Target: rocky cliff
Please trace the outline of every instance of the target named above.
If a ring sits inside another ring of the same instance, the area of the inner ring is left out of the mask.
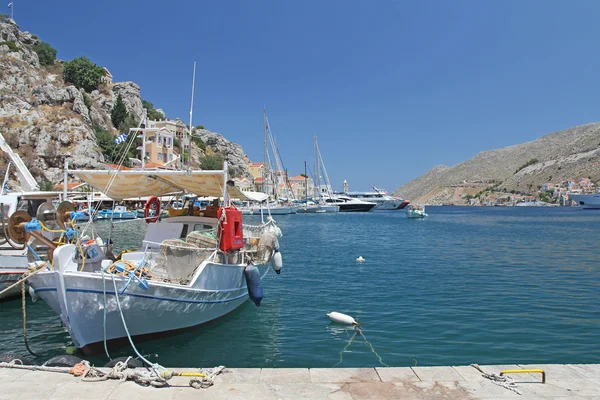
[[[466,201],[463,196],[456,198],[457,189],[467,187],[484,188],[492,184],[506,191],[512,190],[534,194],[541,185],[547,182],[554,182],[564,179],[576,179],[590,176],[595,181],[600,180],[600,123],[592,123],[549,134],[534,141],[521,144],[483,152],[470,159],[452,167],[438,166],[397,189],[394,194],[414,201],[435,204],[447,203],[463,205]],[[532,164],[524,167],[528,163]]]
[[[73,168],[96,168],[104,159],[97,142],[93,127],[101,126],[116,136],[119,132],[112,126],[110,112],[118,96],[121,96],[128,112],[136,121],[140,121],[144,111],[139,86],[132,82],[121,82],[102,84],[97,90],[87,93],[63,81],[60,60],[49,66],[42,66],[34,49],[39,40],[35,35],[21,31],[12,20],[2,20],[0,24],[0,131],[12,148],[18,152],[36,179],[56,182],[62,178],[61,170],[66,159]],[[221,152],[239,176],[249,175],[241,147],[228,141],[221,136],[204,130],[203,135],[215,152]],[[198,161],[204,153],[194,145],[191,157]],[[0,160],[6,166],[6,159]]]

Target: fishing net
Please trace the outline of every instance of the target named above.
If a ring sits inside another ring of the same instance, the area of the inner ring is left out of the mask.
[[[215,247],[199,247],[198,245],[178,239],[169,239],[160,243],[159,249],[146,254],[147,265],[154,280],[158,280],[183,284],[188,284],[195,272],[202,262],[212,256],[215,252]]]

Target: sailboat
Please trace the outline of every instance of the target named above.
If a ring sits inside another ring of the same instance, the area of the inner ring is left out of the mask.
[[[300,207],[298,210],[299,213],[336,213],[340,211],[340,207],[335,204],[328,204],[325,198],[329,195],[322,196],[322,193],[331,194],[331,187],[325,166],[319,148],[316,134],[314,137],[314,158],[315,164],[314,179],[315,183],[314,188],[314,197],[315,201],[313,205],[308,204],[304,207]],[[321,184],[321,177],[324,177],[325,183],[324,189]]]
[[[290,190],[287,178],[287,171],[284,169],[282,160],[277,148],[274,138],[272,134],[265,109],[263,110],[264,132],[264,161],[263,190],[266,194],[274,196],[275,201],[270,203],[267,199],[266,207],[270,215],[283,215],[296,213],[296,208],[288,204],[294,200],[294,193]],[[276,169],[272,169],[269,147],[271,148]]]

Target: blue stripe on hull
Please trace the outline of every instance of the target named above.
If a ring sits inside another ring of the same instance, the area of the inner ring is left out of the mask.
[[[143,298],[150,299],[154,299],[162,301],[167,301],[196,304],[201,303],[224,303],[237,300],[249,295],[246,293],[236,297],[222,300],[191,300],[172,298],[167,298],[148,295],[132,293],[125,293],[123,294],[119,294],[119,296],[127,296]],[[75,289],[67,288],[67,292],[80,293],[87,293],[102,294],[105,292],[101,290],[85,289]],[[57,289],[55,288],[41,288],[33,290],[36,292],[53,291],[57,291]],[[115,292],[106,291],[106,295],[115,295]]]

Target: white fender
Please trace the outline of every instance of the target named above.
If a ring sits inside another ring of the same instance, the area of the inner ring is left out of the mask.
[[[272,267],[278,275],[279,274],[280,274],[282,267],[283,267],[282,256],[281,252],[277,250],[276,249],[271,260]]]
[[[342,324],[354,325],[358,325],[354,318],[348,315],[336,312],[332,312],[326,315],[331,319],[331,321]]]

